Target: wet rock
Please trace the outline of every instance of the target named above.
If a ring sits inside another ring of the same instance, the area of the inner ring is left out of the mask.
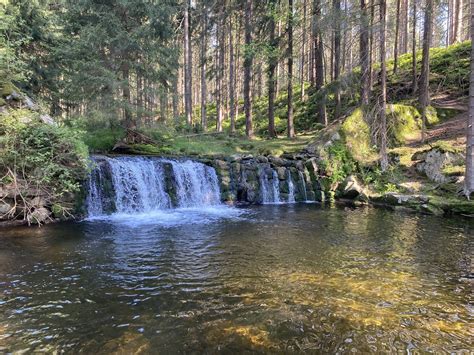
[[[286,168],[284,167],[277,167],[276,169],[279,180],[286,180],[287,178]]]
[[[346,178],[339,188],[340,196],[344,198],[350,199],[354,199],[356,198],[363,193],[363,188],[355,176],[351,175]]]
[[[413,194],[415,195],[395,193],[393,192],[371,199],[376,202],[380,202],[385,203],[392,205],[415,204],[425,204],[429,202],[429,198],[425,195]]]
[[[257,162],[266,164],[267,162],[268,164],[268,158],[264,156],[259,156],[256,158]]]

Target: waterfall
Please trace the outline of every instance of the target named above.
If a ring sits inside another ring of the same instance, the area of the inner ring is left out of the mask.
[[[298,170],[300,180],[301,182],[303,198],[304,198],[304,201],[308,201],[307,192],[305,177],[303,172],[299,171]]]
[[[262,198],[262,203],[265,204],[276,203],[280,203],[280,195],[279,182],[278,175],[275,170],[271,169],[272,173],[271,183],[265,168],[260,171],[260,190]]]
[[[95,166],[90,175],[88,185],[88,192],[86,202],[89,217],[95,217],[115,212],[128,214],[150,212],[168,209],[175,207],[194,207],[220,205],[220,192],[217,175],[214,169],[201,163],[189,160],[183,161],[144,157],[123,157],[113,158],[101,157],[94,160]],[[111,208],[104,208],[110,204]],[[106,176],[110,176],[108,182]]]
[[[288,176],[288,203],[295,203],[295,189],[291,174],[291,172],[288,168],[287,172]]]
[[[100,215],[103,213],[103,209],[101,201],[102,199],[102,192],[101,187],[102,179],[102,170],[98,168],[94,168],[91,172],[91,174],[88,180],[87,190],[88,190],[87,200],[88,212],[89,215]]]

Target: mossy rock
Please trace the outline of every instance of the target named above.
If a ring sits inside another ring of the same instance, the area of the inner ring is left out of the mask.
[[[15,91],[19,92],[19,90],[11,83],[0,83],[0,96],[2,97],[6,97],[10,95]]]
[[[401,145],[407,142],[408,140],[418,138],[420,131],[420,123],[421,115],[417,109],[413,106],[398,104],[391,105],[388,105],[387,112],[389,135],[389,140],[392,145]]]
[[[378,155],[371,143],[370,130],[368,125],[363,116],[363,112],[361,108],[357,108],[350,116],[349,115],[341,126],[341,131],[347,147],[356,161],[364,165],[369,165],[376,161],[378,157]]]

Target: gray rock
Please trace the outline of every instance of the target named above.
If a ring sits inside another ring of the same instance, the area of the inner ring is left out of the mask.
[[[11,205],[8,203],[4,201],[0,201],[0,218],[4,215],[11,211],[11,210],[13,207],[13,205]]]
[[[424,174],[432,181],[438,183],[445,183],[451,179],[443,173],[443,168],[449,165],[458,165],[463,163],[464,156],[461,154],[449,152],[444,152],[440,150],[435,148],[427,152],[416,154],[411,159],[421,160],[416,166],[417,171]]]
[[[363,193],[363,188],[355,176],[351,175],[352,176],[348,176],[340,186],[340,196],[344,198],[350,199],[354,199],[356,198]]]
[[[33,111],[35,111],[39,110],[39,106],[29,97],[25,95],[23,100],[27,108]]]
[[[40,121],[46,124],[51,125],[56,125],[56,123],[52,117],[50,115],[46,114],[42,114],[41,116],[40,114]]]
[[[45,222],[49,219],[51,214],[49,210],[43,207],[34,210],[32,213],[28,214],[27,219],[29,223],[34,224],[40,224]]]
[[[268,163],[268,158],[264,156],[259,156],[256,158],[257,162],[262,163]]]

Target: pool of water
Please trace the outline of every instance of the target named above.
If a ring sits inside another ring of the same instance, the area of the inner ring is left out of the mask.
[[[300,352],[435,352],[472,351],[474,313],[472,283],[465,277],[470,271],[470,259],[473,249],[474,223],[468,220],[406,214],[371,208],[322,208],[316,204],[264,206],[245,209],[176,210],[169,213],[131,217],[126,216],[33,228],[0,229],[0,352],[27,351],[104,353],[115,352],[131,353]]]

